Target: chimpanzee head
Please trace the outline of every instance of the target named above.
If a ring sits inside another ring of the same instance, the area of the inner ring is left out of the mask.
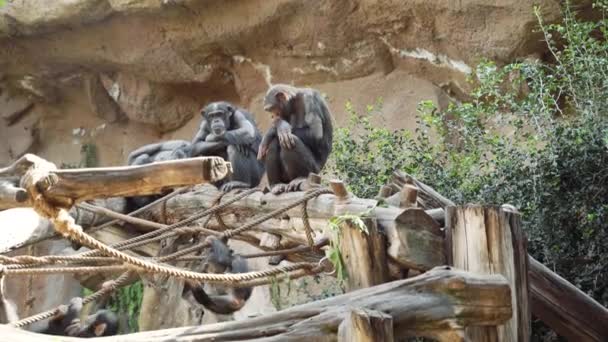
[[[212,133],[218,136],[223,136],[228,129],[229,131],[231,118],[235,111],[235,107],[231,104],[227,102],[214,102],[207,105],[201,112],[201,114],[206,121]]]
[[[294,98],[297,92],[297,88],[284,84],[276,84],[271,87],[267,92],[264,99],[264,110],[270,112],[275,116],[279,116],[284,119],[287,119],[293,111],[292,99]]]
[[[85,321],[82,324],[76,323],[69,327],[68,328],[68,335],[75,337],[88,337],[111,336],[116,335],[118,331],[118,320],[116,315],[112,312],[108,310],[101,310],[96,313],[87,317]]]

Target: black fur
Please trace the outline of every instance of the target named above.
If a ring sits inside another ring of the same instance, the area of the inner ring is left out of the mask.
[[[327,105],[318,91],[307,88],[297,88],[283,84],[271,86],[266,95],[264,101],[264,109],[274,114],[273,125],[263,138],[258,155],[258,159],[264,159],[269,183],[272,188],[272,192],[276,194],[286,191],[294,191],[301,190],[301,184],[310,173],[318,173],[323,169],[332,150],[333,136],[333,129],[332,116]]]
[[[213,102],[201,110],[202,121],[199,129],[192,142],[192,156],[220,156],[232,164],[233,173],[227,181],[218,182],[215,186],[221,186],[221,190],[227,191],[237,188],[250,188],[258,185],[264,173],[264,167],[262,163],[255,159],[261,139],[261,135],[251,114],[242,108],[238,108],[228,102]]]
[[[189,142],[182,140],[172,140],[168,141],[145,145],[131,152],[127,159],[127,165],[143,165],[163,161],[182,159],[189,158],[191,153],[192,146]],[[128,206],[131,211],[142,207],[161,197],[160,195],[151,195],[149,196],[145,196],[127,197]]]
[[[220,314],[230,314],[241,309],[250,297],[253,289],[248,287],[236,288],[229,288],[227,295],[208,295],[205,291],[202,284],[190,281],[185,281],[184,292],[191,291],[195,299],[207,309]],[[217,238],[210,236],[209,239],[211,243],[204,270],[205,272],[214,273],[243,273],[248,272],[249,268],[246,260],[239,255],[234,253],[226,244]]]

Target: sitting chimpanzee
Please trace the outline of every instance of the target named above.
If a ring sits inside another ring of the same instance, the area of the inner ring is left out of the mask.
[[[195,299],[206,308],[216,313],[223,314],[230,314],[241,309],[250,297],[253,289],[249,287],[235,288],[229,288],[226,295],[210,295],[206,293],[203,287],[204,285],[194,281],[186,280],[183,294],[191,291]],[[204,263],[203,272],[210,273],[243,273],[248,272],[248,265],[246,259],[235,253],[221,240],[214,236],[209,236],[210,248]]]
[[[248,188],[257,186],[262,178],[264,170],[262,163],[255,158],[261,139],[261,135],[250,113],[227,102],[214,102],[209,104],[201,110],[202,121],[199,129],[192,142],[192,156],[220,156],[232,164],[233,173],[230,177],[228,182],[221,182],[215,185],[220,186],[222,191],[229,191],[236,188]]]
[[[288,191],[295,191],[302,190],[301,185],[310,173],[319,173],[324,166],[332,149],[333,135],[332,116],[320,93],[314,89],[304,88],[297,88],[283,84],[278,84],[273,86],[268,90],[264,99],[264,109],[273,114],[273,125],[266,134],[261,143],[258,154],[258,159],[264,159],[268,178],[272,193],[277,194]]]
[[[83,306],[82,302],[82,298],[76,297],[71,299],[68,306],[62,305],[56,315],[49,319],[48,323],[31,330],[34,332],[52,335],[56,335],[76,337],[88,337],[111,336],[116,335],[118,331],[118,320],[115,314],[107,310],[101,310],[89,316],[81,323],[79,316]]]
[[[127,159],[127,165],[140,165],[149,164],[155,162],[190,158],[191,150],[192,145],[188,142],[183,140],[171,140],[163,142],[145,145],[131,152]],[[129,203],[129,207],[133,210],[144,206],[160,197],[157,195],[151,196],[139,196],[127,198]]]

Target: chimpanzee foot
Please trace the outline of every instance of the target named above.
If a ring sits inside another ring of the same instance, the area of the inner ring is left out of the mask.
[[[275,195],[278,195],[287,191],[288,185],[283,183],[279,183],[274,185],[271,187],[271,193]]]
[[[303,187],[302,187],[307,180],[306,178],[301,177],[293,180],[288,184],[286,192],[294,192],[303,190]]]
[[[226,183],[221,186],[220,189],[223,192],[228,192],[234,189],[250,188],[250,185],[244,182],[236,181],[232,181],[227,183]]]

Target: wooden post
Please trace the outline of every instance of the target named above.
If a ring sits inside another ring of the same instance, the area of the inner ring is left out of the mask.
[[[346,317],[339,326],[338,331],[338,342],[390,342],[394,341],[393,330],[393,320],[391,316],[379,311],[360,309],[354,309]]]
[[[517,341],[528,342],[530,337],[530,308],[528,302],[528,275],[526,241],[521,229],[521,223],[520,216],[517,212],[498,207],[466,206],[449,206],[446,212],[446,228],[451,234],[451,253],[454,266],[468,271],[484,274],[500,274],[506,277],[510,285],[513,313],[512,317],[505,325],[496,327],[479,327],[467,329],[465,333],[470,341]]]
[[[608,310],[592,298],[533,258],[529,256],[531,303],[533,314],[544,322],[560,335],[564,337],[569,341],[604,341],[608,335]]]
[[[341,227],[340,250],[348,276],[346,283],[346,290],[350,292],[354,290],[381,284],[389,281],[388,263],[386,253],[386,237],[380,233],[375,219],[371,218],[361,218],[368,229],[368,233],[363,231],[348,221]]]
[[[403,208],[407,208],[416,207],[418,190],[415,186],[408,184],[406,184],[402,189],[400,193],[400,207]]]
[[[337,197],[342,200],[344,200],[348,199],[349,195],[348,190],[347,190],[345,185],[342,181],[338,180],[333,180],[330,182],[330,186],[334,193],[336,197]]]
[[[23,207],[28,205],[27,201],[29,197],[27,192],[25,189],[18,187],[12,182],[6,181],[0,179],[0,210],[12,208],[19,206],[15,204],[21,203]]]

